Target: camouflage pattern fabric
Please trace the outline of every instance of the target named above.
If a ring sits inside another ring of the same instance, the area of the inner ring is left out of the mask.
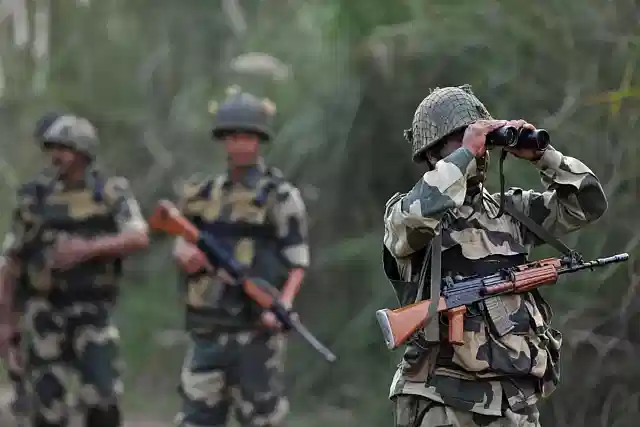
[[[241,182],[233,183],[226,173],[214,179],[195,178],[187,182],[181,190],[178,206],[186,217],[202,229],[213,233],[228,252],[239,262],[248,267],[251,275],[278,288],[282,286],[291,268],[306,268],[309,264],[309,249],[307,237],[307,216],[305,206],[298,189],[283,179],[280,170],[266,167],[262,161],[248,171]],[[187,308],[187,328],[201,330],[221,329],[250,330],[255,329],[260,309],[237,287],[231,287],[220,278],[200,274],[187,278],[185,293]]]
[[[27,303],[27,310],[25,316],[29,338],[27,342],[28,362],[27,376],[29,387],[33,397],[34,417],[43,419],[50,423],[59,423],[64,426],[69,416],[68,401],[69,403],[68,386],[74,369],[79,375],[80,383],[79,400],[88,408],[97,407],[103,410],[118,403],[118,398],[123,388],[120,378],[121,370],[121,363],[118,356],[119,334],[118,330],[111,322],[111,306],[107,304],[87,303],[78,302],[64,307],[56,307],[45,298],[31,298]]]
[[[27,398],[26,389],[24,381],[24,364],[25,358],[23,342],[24,312],[25,306],[24,293],[17,292],[14,296],[12,314],[16,324],[14,332],[9,344],[8,360],[3,361],[13,390],[13,399],[11,407],[14,415],[18,416],[26,413],[27,407]],[[20,286],[20,281],[24,279],[24,271],[21,278],[19,278],[16,286]]]
[[[191,351],[187,354],[181,380],[183,395],[183,412],[179,417],[183,426],[212,426],[225,425],[230,406],[234,406],[239,421],[245,426],[279,426],[288,411],[288,403],[281,385],[281,379],[285,338],[262,329],[259,323],[259,315],[262,310],[244,294],[238,286],[231,286],[220,278],[201,274],[187,278],[186,285],[187,327],[194,337]],[[255,167],[249,169],[239,182],[233,182],[227,173],[213,179],[191,179],[182,189],[178,205],[182,212],[201,229],[212,232],[229,253],[239,262],[245,265],[254,278],[266,281],[278,288],[282,286],[291,268],[306,268],[309,264],[306,209],[298,189],[283,179],[281,172],[273,168],[267,168],[261,160]]]
[[[559,332],[549,326],[551,316],[550,309],[541,297],[530,293],[497,297],[498,301],[506,310],[516,329],[500,337],[487,321],[488,313],[467,313],[464,324],[465,345],[459,346],[434,345],[413,367],[402,361],[391,385],[390,395],[408,394],[417,395],[464,410],[497,417],[503,413],[503,401],[513,411],[535,403],[553,392],[559,377],[558,359],[562,338]],[[452,217],[450,226],[443,231],[443,259],[450,248],[458,248],[466,259],[479,260],[494,254],[509,255],[528,254],[534,246],[543,242],[508,214],[494,220],[495,210],[489,202],[481,209],[480,199],[490,197],[498,202],[500,194],[479,193],[473,196],[467,190],[467,178],[476,165],[471,151],[461,147],[439,162],[407,194],[396,194],[387,202],[384,218],[385,227],[384,244],[393,256],[404,281],[417,281],[414,258],[429,244],[435,229],[448,210]],[[540,160],[534,163],[539,168],[546,191],[542,192],[512,188],[505,195],[516,207],[557,237],[575,230],[597,220],[607,210],[607,200],[598,179],[588,167],[578,160],[549,147]]]
[[[118,331],[110,322],[111,308],[116,299],[119,274],[115,273],[113,260],[99,259],[86,261],[65,271],[60,271],[51,267],[49,247],[45,246],[34,253],[25,250],[37,227],[44,227],[43,240],[36,243],[44,245],[53,242],[62,233],[88,238],[126,230],[146,230],[147,225],[125,179],[120,177],[112,177],[101,180],[95,171],[87,171],[84,181],[71,189],[59,181],[43,199],[35,195],[35,188],[48,179],[42,174],[19,189],[12,227],[4,240],[3,255],[14,259],[26,268],[28,279],[20,283],[28,289],[16,288],[17,293],[26,292],[23,338],[28,357],[24,368],[35,417],[50,422],[64,422],[67,410],[66,385],[65,380],[73,368],[79,372],[83,386],[80,397],[89,408],[112,404],[120,387],[119,374],[116,365]]]
[[[177,419],[177,425],[181,427],[206,427],[225,426],[232,411],[241,425],[247,427],[276,427],[281,425],[289,410],[289,404],[283,389],[282,375],[285,340],[282,335],[273,335],[262,332],[218,333],[215,337],[207,336],[193,336],[181,375],[181,393],[183,397],[183,408]]]
[[[12,404],[12,411],[16,417],[25,415],[28,407],[28,397],[26,389],[26,385],[24,379],[24,366],[25,356],[23,346],[23,334],[20,328],[14,334],[10,343],[8,360],[6,362],[6,368],[9,380],[11,384],[14,394]]]
[[[499,417],[458,410],[418,396],[410,395],[399,395],[394,398],[394,419],[396,427],[539,427],[539,412],[535,406],[529,407],[517,412],[506,409],[503,416]]]
[[[40,206],[39,198],[36,194],[38,186],[44,185],[50,179],[44,172],[34,180],[22,186],[18,191],[17,201],[11,230],[4,239],[3,255],[15,258],[25,266],[31,292],[48,292],[52,290],[60,294],[68,294],[73,291],[80,293],[87,293],[96,290],[107,290],[114,287],[118,275],[113,261],[102,260],[91,260],[65,271],[59,271],[51,268],[48,246],[34,253],[26,253],[25,249],[41,225],[44,224],[43,240],[37,244],[52,245],[58,236],[65,235],[89,238],[126,230],[146,230],[147,224],[142,215],[138,204],[131,192],[127,179],[120,177],[112,177],[100,182],[95,171],[88,171],[85,180],[75,188],[66,188],[59,180],[43,201],[44,206]],[[96,186],[102,187],[96,193]],[[88,288],[87,283],[94,283]]]

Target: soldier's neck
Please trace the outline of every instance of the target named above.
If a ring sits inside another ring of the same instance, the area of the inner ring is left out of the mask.
[[[260,166],[262,160],[258,157],[250,162],[244,162],[241,164],[230,164],[229,175],[232,181],[237,182],[241,181],[250,173]]]
[[[66,189],[71,189],[80,187],[84,184],[86,175],[86,169],[73,169],[68,171],[60,177],[60,180]]]

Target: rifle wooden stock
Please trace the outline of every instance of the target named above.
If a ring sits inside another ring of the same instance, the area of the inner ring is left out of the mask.
[[[155,210],[148,221],[150,226],[153,230],[160,231],[176,236],[181,236],[187,241],[199,247],[201,236],[200,231],[186,218],[182,214],[172,202],[165,200],[161,200],[158,204]],[[263,308],[268,309],[273,306],[274,300],[277,296],[270,293],[262,287],[257,285],[249,279],[244,278],[242,282],[243,289],[247,295]],[[226,271],[233,276],[238,276],[239,272],[233,271]]]
[[[425,300],[393,310],[383,309],[377,311],[376,316],[383,333],[384,340],[389,349],[394,349],[401,345],[420,328],[424,325],[429,308],[432,300]],[[560,265],[558,259],[548,259],[542,261],[539,266],[533,267],[527,265],[519,266],[512,274],[511,279],[507,279],[481,289],[484,295],[497,295],[510,292],[518,293],[527,292],[539,286],[556,282],[558,278],[558,269]],[[440,297],[437,312],[446,312],[448,319],[448,341],[454,345],[462,345],[464,341],[464,314],[467,310],[465,305],[455,306],[448,309],[445,298]]]
[[[161,200],[158,204],[152,215],[148,221],[151,229],[164,232],[175,236],[183,237],[187,241],[196,245],[199,237],[199,230],[188,220],[183,216],[174,204],[166,200]]]
[[[425,300],[402,307],[394,310],[386,309],[381,309],[376,312],[376,316],[383,333],[384,340],[389,349],[394,349],[401,345],[413,334],[424,325],[432,300]],[[437,313],[446,312],[448,317],[449,325],[448,339],[452,344],[459,345],[463,345],[463,326],[464,314],[466,310],[466,306],[461,306],[448,309],[445,300],[441,297],[438,302]],[[438,321],[436,317],[433,321]]]

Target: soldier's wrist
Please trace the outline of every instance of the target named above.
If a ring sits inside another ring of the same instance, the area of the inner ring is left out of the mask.
[[[551,146],[549,146],[542,155],[539,159],[531,162],[538,168],[542,170],[551,169],[556,170],[561,166],[563,154],[556,150]]]
[[[439,162],[445,162],[454,164],[461,172],[465,176],[467,176],[473,172],[476,168],[476,160],[474,154],[468,148],[464,147],[460,147],[441,160]]]

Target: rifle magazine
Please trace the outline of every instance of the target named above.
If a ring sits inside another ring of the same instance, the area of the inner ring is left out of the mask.
[[[509,318],[509,313],[506,306],[499,296],[496,296],[485,299],[484,302],[485,309],[489,317],[494,330],[498,337],[502,337],[511,332],[515,327],[515,323]]]

